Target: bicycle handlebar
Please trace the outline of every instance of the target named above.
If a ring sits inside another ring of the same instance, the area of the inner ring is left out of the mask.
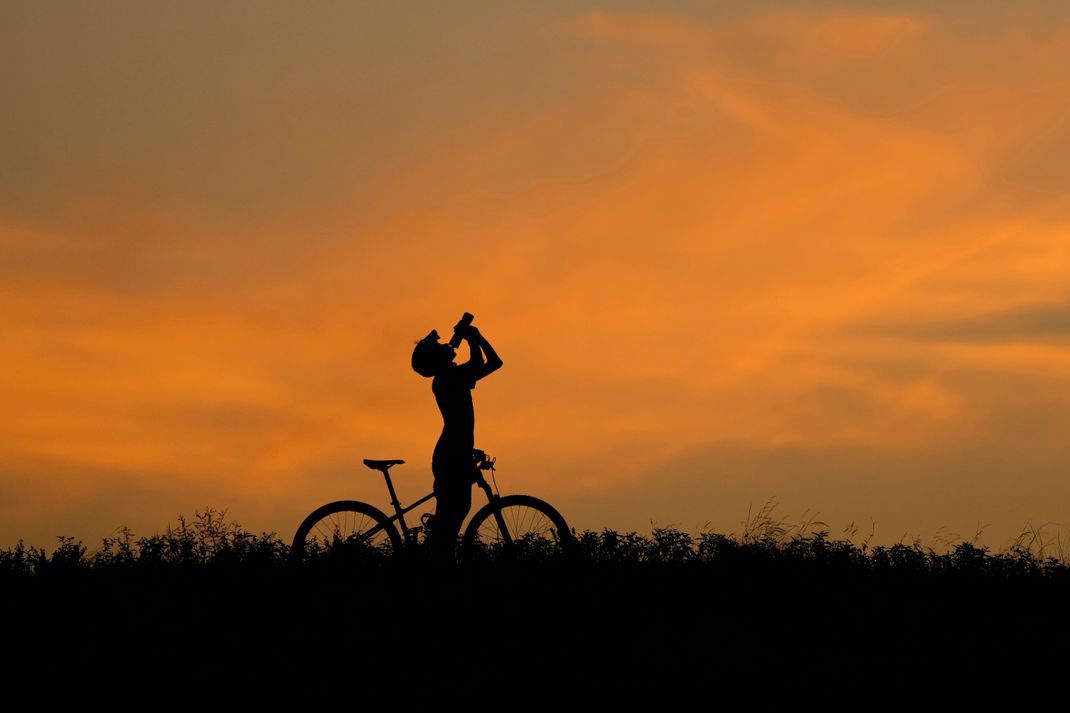
[[[494,470],[496,458],[490,457],[483,451],[479,449],[473,449],[473,458],[480,470]]]

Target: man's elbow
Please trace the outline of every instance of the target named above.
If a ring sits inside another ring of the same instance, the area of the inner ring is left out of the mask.
[[[495,371],[500,368],[504,364],[500,358],[496,358],[491,360],[487,364],[489,371]]]

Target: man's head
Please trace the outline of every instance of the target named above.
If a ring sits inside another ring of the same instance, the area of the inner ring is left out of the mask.
[[[439,336],[436,330],[432,330],[428,335],[418,342],[414,348],[411,361],[413,370],[425,377],[433,377],[454,362],[456,350],[447,344],[439,343]]]

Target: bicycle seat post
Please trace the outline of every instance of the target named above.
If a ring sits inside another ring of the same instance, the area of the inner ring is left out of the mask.
[[[390,496],[392,505],[399,519],[403,529],[405,525],[402,513],[401,503],[398,498],[388,471],[393,465],[402,464],[405,462],[399,459],[391,460],[380,460],[364,459],[364,464],[371,469],[379,470],[384,476]]]
[[[391,479],[389,476],[388,468],[383,468],[381,472],[383,473],[389,492],[392,504],[396,512],[400,517],[401,513],[401,504],[397,496]]]

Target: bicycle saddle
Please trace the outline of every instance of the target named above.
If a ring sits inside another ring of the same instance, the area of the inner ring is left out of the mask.
[[[404,460],[397,459],[391,460],[380,460],[364,459],[363,462],[368,468],[382,470],[385,474],[391,466],[398,464],[405,464]]]

